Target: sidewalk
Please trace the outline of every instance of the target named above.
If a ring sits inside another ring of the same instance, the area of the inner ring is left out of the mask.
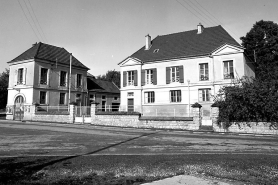
[[[236,183],[229,183],[223,182],[219,180],[205,179],[206,178],[197,177],[189,175],[178,175],[180,176],[176,176],[169,178],[168,178],[161,180],[148,183],[142,184],[145,185],[231,185]]]

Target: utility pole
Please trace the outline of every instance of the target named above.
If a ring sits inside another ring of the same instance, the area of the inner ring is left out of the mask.
[[[70,53],[70,66],[69,79],[69,90],[68,103],[68,108],[70,103],[71,97],[70,99],[71,93],[71,77],[72,63],[72,53]]]

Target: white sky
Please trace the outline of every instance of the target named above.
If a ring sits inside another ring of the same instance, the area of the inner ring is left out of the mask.
[[[105,74],[107,70],[119,70],[118,63],[135,52],[145,44],[145,35],[150,34],[152,38],[161,35],[195,29],[200,21],[206,27],[221,25],[241,44],[240,37],[245,35],[252,27],[255,22],[261,20],[269,20],[278,23],[278,0],[272,0],[173,0],[0,0],[0,72],[9,67],[6,63],[16,57],[32,46],[36,42],[42,42],[64,48],[70,52],[85,65],[91,69],[89,72],[94,75]]]

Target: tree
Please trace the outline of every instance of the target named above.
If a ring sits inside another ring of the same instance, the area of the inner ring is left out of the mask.
[[[264,21],[262,20],[255,23],[249,32],[245,36],[240,38],[242,41],[242,45],[246,48],[246,52],[248,56],[254,59],[256,72],[256,77],[266,81],[275,79],[276,81],[278,78],[278,72],[277,74],[278,66],[278,24],[271,21]]]
[[[9,80],[9,70],[7,69],[1,74],[0,75],[0,109],[2,109],[6,107],[7,102],[8,90],[7,91]]]
[[[113,82],[119,87],[120,87],[120,71],[110,70],[108,70],[105,75],[100,75],[95,78],[97,79],[104,80],[108,81]]]

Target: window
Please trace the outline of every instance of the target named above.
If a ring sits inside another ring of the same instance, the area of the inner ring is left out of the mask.
[[[212,89],[199,89],[199,101],[202,102],[206,101],[210,101],[210,90]]]
[[[60,86],[64,86],[65,87],[67,83],[67,72],[63,71],[61,71],[60,74]]]
[[[171,102],[181,102],[181,90],[172,90],[171,92],[170,90]]]
[[[149,69],[150,70],[146,70],[146,84],[153,84],[153,70]]]
[[[171,70],[171,82],[179,82],[180,77],[179,76],[179,67],[172,67],[170,68]]]
[[[60,93],[60,95],[59,104],[64,105],[65,103],[65,93]]]
[[[40,80],[40,84],[45,85],[47,85],[47,77],[48,69],[44,68],[41,68]]]
[[[102,99],[106,99],[106,96],[102,96]]]
[[[76,94],[76,101],[81,101],[81,94]]]
[[[116,102],[119,98],[120,97],[114,97],[114,99]]]
[[[92,95],[90,95],[90,100],[93,101],[95,101],[95,95],[90,94]]]
[[[128,71],[127,74],[127,85],[129,86],[134,85],[134,71]]]
[[[76,84],[78,89],[79,88],[82,86],[82,74],[77,74],[77,79],[76,83],[78,84]]]
[[[232,60],[228,60],[230,61],[226,61],[222,62],[224,63],[224,79],[233,79],[234,77],[233,62]]]
[[[154,92],[145,92],[145,103],[154,103],[155,101],[155,96]]]
[[[127,96],[134,96],[134,93],[133,92],[129,92],[128,91]]]
[[[40,104],[46,104],[46,92],[44,91],[40,91]]]
[[[210,80],[209,79],[209,75],[208,64],[206,63],[204,64],[200,64],[200,81]]]
[[[25,69],[21,68],[19,69],[18,70],[18,76],[17,83],[18,85],[23,84],[23,70]]]

